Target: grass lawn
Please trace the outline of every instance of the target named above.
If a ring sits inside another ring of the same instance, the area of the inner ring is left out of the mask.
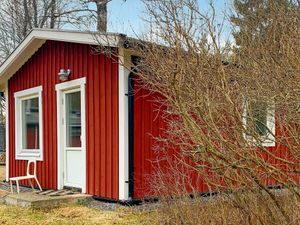
[[[95,209],[88,208],[83,206],[71,206],[59,208],[48,210],[34,210],[30,209],[4,205],[0,205],[0,224],[104,224],[147,224],[151,223],[149,213],[141,213],[129,208],[121,209],[117,211],[103,211]]]
[[[59,208],[51,209],[35,210],[31,209],[12,206],[8,206],[4,204],[0,204],[0,224],[29,224],[89,224],[104,224],[102,225],[111,224],[147,224],[151,223],[150,218],[154,216],[150,213],[141,212],[132,208],[127,207],[121,208],[116,211],[107,211],[89,208],[84,206],[79,205],[75,205],[67,206]],[[0,166],[0,178],[2,181],[5,177],[5,166]]]

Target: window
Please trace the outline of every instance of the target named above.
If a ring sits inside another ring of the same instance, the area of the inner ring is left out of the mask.
[[[80,95],[80,91],[75,91],[77,92],[68,93],[65,95],[66,109],[66,147],[76,148],[77,147],[81,147],[81,126],[82,128],[81,121],[81,103],[80,99],[81,99]]]
[[[18,92],[15,93],[15,133],[16,155],[16,159],[23,160],[34,159],[39,160],[43,160],[42,141],[42,86],[37,87]]]
[[[258,142],[265,146],[275,146],[275,113],[274,106],[269,106],[271,105],[264,102],[254,101],[247,101],[244,108],[243,121],[244,126],[245,130],[244,136],[250,143],[255,144]]]

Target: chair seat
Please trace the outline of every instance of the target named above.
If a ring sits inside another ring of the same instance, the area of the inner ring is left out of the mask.
[[[23,180],[30,179],[34,178],[34,175],[31,175],[27,176],[22,176],[9,178],[9,180],[14,181],[19,180]]]

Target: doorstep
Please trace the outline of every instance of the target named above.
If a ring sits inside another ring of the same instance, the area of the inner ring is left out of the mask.
[[[13,205],[22,207],[41,208],[49,208],[58,207],[63,205],[74,204],[85,204],[92,200],[92,196],[84,194],[78,193],[62,195],[58,195],[53,194],[51,195],[47,194],[43,194],[43,192],[23,192],[23,193],[16,194],[18,193],[13,194],[9,194],[4,197],[4,202],[8,205]]]

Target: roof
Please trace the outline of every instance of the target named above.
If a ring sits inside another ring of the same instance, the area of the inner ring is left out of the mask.
[[[42,29],[33,29],[20,44],[2,64],[0,67],[0,88],[4,86],[6,81],[17,72],[20,68],[41,46],[48,40],[60,41],[78,43],[93,45],[99,45],[114,47],[119,47],[123,46],[126,37],[124,34],[116,33],[110,33],[88,32],[70,31],[64,30]]]

